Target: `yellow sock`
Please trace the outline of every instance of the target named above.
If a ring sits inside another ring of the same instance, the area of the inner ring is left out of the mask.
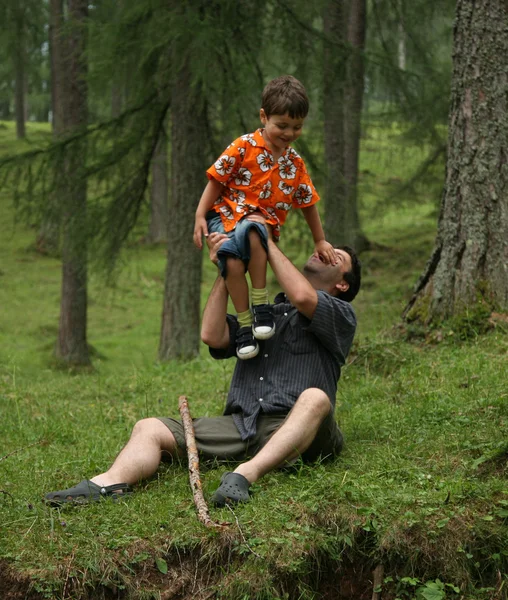
[[[255,305],[264,304],[268,304],[268,292],[266,288],[258,289],[252,288],[251,292],[251,296],[252,304]]]
[[[249,310],[242,312],[241,312],[237,314],[238,324],[239,322],[240,327],[248,327],[252,325],[253,321],[251,310],[249,308]]]

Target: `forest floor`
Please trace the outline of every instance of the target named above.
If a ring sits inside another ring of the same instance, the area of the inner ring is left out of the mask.
[[[197,520],[185,464],[165,464],[154,478],[138,486],[129,500],[55,510],[40,502],[45,492],[66,487],[107,468],[125,442],[135,421],[156,414],[178,417],[178,396],[186,394],[194,415],[221,415],[233,364],[212,361],[203,345],[200,357],[187,363],[157,361],[166,250],[132,241],[123,256],[123,270],[112,289],[91,273],[88,338],[93,348],[93,368],[83,371],[59,369],[52,357],[58,323],[61,270],[60,260],[34,252],[35,227],[14,221],[11,194],[2,187],[0,197],[0,599],[193,599],[381,600],[500,600],[508,596],[508,387],[507,382],[508,328],[506,315],[470,315],[427,331],[401,324],[400,315],[433,247],[440,187],[428,182],[398,198],[390,193],[410,176],[410,159],[417,163],[420,151],[396,151],[393,133],[375,129],[363,140],[361,170],[362,215],[365,232],[376,246],[362,255],[364,274],[362,291],[354,304],[359,320],[358,335],[339,384],[336,415],[347,441],[342,455],[333,462],[272,472],[254,485],[252,502],[235,508],[212,509],[212,518],[231,523],[221,531],[205,529]],[[299,266],[310,249],[310,242],[288,232],[284,249]],[[215,488],[228,464],[203,465],[203,485],[206,498]],[[14,148],[11,125],[0,126],[0,153]],[[204,302],[215,272],[205,263],[202,296]],[[48,131],[29,127],[32,143]]]

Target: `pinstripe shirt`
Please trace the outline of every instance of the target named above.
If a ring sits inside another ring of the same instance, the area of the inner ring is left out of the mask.
[[[273,307],[276,328],[274,336],[268,340],[258,340],[260,351],[256,357],[248,360],[238,360],[233,375],[224,414],[231,414],[243,440],[251,439],[256,434],[256,420],[261,411],[266,414],[287,414],[303,391],[312,387],[325,391],[335,409],[337,383],[340,377],[341,368],[344,364],[352,343],[356,327],[356,317],[351,304],[318,290],[318,302],[312,320],[308,319],[287,301],[284,294],[278,294]],[[236,356],[236,333],[239,326],[235,316],[227,315],[230,334],[230,344],[226,350],[210,349],[211,356],[219,360]]]

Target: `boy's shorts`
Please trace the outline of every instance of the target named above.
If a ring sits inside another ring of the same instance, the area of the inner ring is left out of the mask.
[[[261,414],[257,421],[257,431],[255,437],[249,440],[243,441],[231,415],[209,418],[199,418],[193,419],[197,449],[202,459],[206,461],[236,461],[241,462],[254,456],[268,441],[285,420],[288,415],[267,415]],[[309,462],[338,455],[342,449],[343,441],[342,434],[335,420],[332,410],[320,426],[312,445],[301,455],[302,460]],[[160,419],[172,432],[180,449],[185,453],[186,447],[183,426],[180,420],[161,417]]]
[[[263,246],[266,252],[268,252],[268,235],[266,227],[260,223],[249,221],[245,217],[236,226],[234,230],[227,233],[229,238],[220,248],[218,252],[218,263],[221,274],[225,279],[226,276],[227,262],[227,257],[234,257],[243,261],[246,271],[248,266],[250,258],[250,250],[249,231],[253,229],[258,232]],[[207,225],[209,234],[214,232],[225,233],[220,215],[214,211],[209,211],[206,215]]]

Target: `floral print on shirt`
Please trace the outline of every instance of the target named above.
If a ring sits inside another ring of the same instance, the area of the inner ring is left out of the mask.
[[[213,165],[207,171],[208,178],[219,182],[225,187],[213,207],[220,215],[226,232],[233,230],[241,219],[252,212],[259,211],[265,216],[267,222],[273,226],[274,237],[279,238],[280,227],[286,220],[288,211],[294,208],[304,208],[312,205],[319,201],[319,197],[308,174],[303,160],[293,148],[288,147],[276,164],[271,151],[266,147],[261,128],[253,133],[244,135],[232,142]]]

